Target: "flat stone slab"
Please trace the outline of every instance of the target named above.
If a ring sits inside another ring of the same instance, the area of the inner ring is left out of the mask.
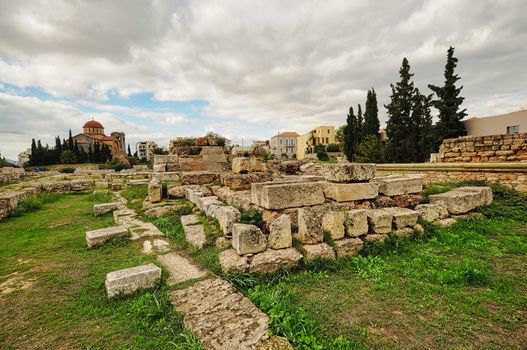
[[[111,202],[109,203],[96,204],[93,206],[93,210],[94,216],[100,216],[118,209],[120,204],[119,202]]]
[[[338,202],[344,202],[360,200],[371,199],[378,197],[378,185],[374,183],[325,183],[324,186],[324,193],[327,198],[334,200]]]
[[[197,215],[191,214],[192,215],[187,215],[181,216],[181,219],[180,219],[183,226],[187,226],[192,225],[199,224],[199,219]]]
[[[183,226],[185,237],[187,242],[196,247],[200,249],[201,249],[205,246],[206,242],[206,236],[204,228],[204,226],[200,224],[198,225],[193,225]]]
[[[86,241],[89,249],[101,245],[110,240],[117,238],[124,237],[128,236],[128,229],[123,226],[115,226],[117,227],[112,227],[95,230],[89,231],[86,232]]]
[[[330,164],[324,165],[321,170],[324,176],[328,181],[341,183],[352,182],[368,181],[375,176],[376,166],[375,164],[359,163],[342,163],[340,164]]]
[[[252,191],[256,191],[260,193],[253,193],[251,198],[259,200],[256,204],[267,209],[275,210],[324,204],[325,200],[323,189],[323,183],[319,182],[293,182],[278,184],[274,184],[272,181],[267,184],[260,186],[253,184]]]
[[[429,196],[429,200],[432,205],[440,201],[444,201],[450,214],[463,214],[468,212],[479,206],[491,204],[493,199],[492,195],[492,191],[490,187],[466,186],[468,187],[460,187],[444,193]]]
[[[184,282],[189,280],[201,278],[206,276],[206,272],[194,265],[187,259],[175,253],[168,253],[170,254],[161,255],[157,257],[158,261],[168,270],[170,276],[167,280],[167,284],[169,286]]]
[[[108,298],[112,298],[119,295],[124,295],[131,294],[139,290],[153,288],[160,281],[162,269],[151,263],[150,264],[129,268],[108,273],[106,277],[105,284]]]
[[[390,175],[388,176],[375,178],[370,181],[379,185],[379,193],[388,196],[393,196],[406,194],[419,193],[423,191],[423,184],[421,175],[410,175],[406,176],[394,175]]]
[[[171,297],[172,303],[177,311],[183,313],[185,326],[189,328],[201,341],[205,349],[221,350],[232,349],[256,349],[258,345],[268,339],[268,317],[247,298],[240,293],[228,282],[218,278],[211,278],[194,284],[190,287],[172,292]]]

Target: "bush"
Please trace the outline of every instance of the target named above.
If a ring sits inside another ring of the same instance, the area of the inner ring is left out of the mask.
[[[319,150],[316,153],[318,160],[323,161],[327,161],[329,160],[329,156],[328,155],[325,151]]]
[[[326,149],[327,152],[340,152],[340,148],[338,144],[329,144]]]
[[[117,164],[112,164],[111,167],[113,169],[117,172],[118,172],[124,169],[129,169],[130,167],[129,165],[122,163],[115,163]]]
[[[242,210],[241,212],[241,216],[240,223],[249,224],[250,224],[260,227],[258,228],[263,228],[264,224],[261,212],[255,209],[250,209],[248,210]]]
[[[64,167],[66,168],[62,168],[58,171],[61,173],[74,173],[75,169],[70,167]]]
[[[382,143],[376,135],[370,135],[363,140],[358,146],[357,150],[356,159],[357,162],[368,163],[379,163],[383,161],[384,157],[384,148]]]
[[[317,153],[318,151],[322,151],[326,152],[326,146],[322,144],[318,144],[314,146],[314,152]]]

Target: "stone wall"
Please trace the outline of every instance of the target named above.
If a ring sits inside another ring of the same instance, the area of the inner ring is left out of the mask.
[[[381,176],[393,174],[413,174],[418,173],[423,175],[423,182],[426,184],[436,182],[456,182],[468,180],[475,180],[501,184],[509,188],[514,189],[520,192],[527,193],[527,163],[519,162],[514,163],[458,163],[454,164],[436,163],[406,164],[377,164],[377,174]]]
[[[440,147],[439,154],[439,162],[510,162],[527,160],[527,133],[521,134],[514,134],[483,136],[467,136],[450,139],[445,139]]]

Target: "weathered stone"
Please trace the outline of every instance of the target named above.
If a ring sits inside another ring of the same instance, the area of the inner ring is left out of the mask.
[[[387,196],[392,196],[405,194],[418,193],[422,192],[423,189],[422,178],[420,175],[410,175],[406,176],[394,175],[389,175],[391,176],[380,177],[372,179],[371,182],[379,184],[379,193],[383,194]]]
[[[158,218],[170,215],[177,211],[180,207],[176,205],[166,205],[164,206],[160,206],[151,208],[145,211],[144,213],[146,216],[154,218]]]
[[[302,254],[293,248],[289,248],[283,249],[276,250],[272,249],[268,249],[261,253],[256,254],[252,259],[248,272],[262,274],[271,274],[281,269],[288,270],[286,269],[291,269],[297,266],[302,258]]]
[[[184,198],[186,195],[186,186],[172,186],[174,187],[170,187],[167,192],[169,198]]]
[[[324,183],[324,193],[327,198],[334,200],[338,202],[345,202],[359,200],[372,199],[378,197],[378,185],[374,183]]]
[[[225,237],[217,237],[215,240],[215,246],[221,249],[224,249],[232,247],[231,240]]]
[[[368,233],[368,225],[367,210],[363,209],[352,209],[347,213],[345,222],[346,230],[347,235],[351,237],[358,237],[364,235]]]
[[[339,239],[344,237],[345,233],[344,220],[345,222],[345,213],[342,211],[332,211],[325,213],[322,219],[322,226],[323,232],[327,232],[333,240]]]
[[[171,286],[180,283],[190,280],[195,279],[201,278],[206,276],[206,272],[194,265],[187,259],[180,255],[175,253],[170,253],[163,255],[159,255],[157,258],[160,263],[167,269],[169,273],[169,277],[167,280],[167,285]]]
[[[323,204],[325,201],[322,185],[322,183],[316,182],[295,182],[276,184],[270,182],[260,186],[257,186],[260,184],[252,184],[252,197],[254,203],[267,209],[276,210],[299,207],[317,205]],[[260,192],[255,195],[255,191]],[[255,197],[258,201],[254,202]]]
[[[206,242],[206,237],[204,229],[204,226],[200,224],[196,225],[193,225],[183,226],[183,228],[186,240],[188,243],[200,249],[201,249],[205,246]]]
[[[155,178],[150,181],[148,189],[149,199],[150,203],[154,203],[161,202],[162,198],[162,187],[158,179],[156,178]]]
[[[95,182],[94,180],[82,179],[78,179],[76,180],[72,180],[71,183],[71,191],[78,192],[93,190],[95,187]]]
[[[413,236],[414,230],[413,228],[407,227],[402,227],[404,228],[397,229],[394,231],[393,232],[394,235],[401,238],[410,238]]]
[[[328,260],[334,260],[336,257],[335,252],[332,247],[325,243],[318,243],[320,244],[303,245],[304,253],[304,259],[307,261],[311,261],[319,259]]]
[[[186,193],[186,197],[188,200],[194,204],[197,204],[198,199],[202,197],[203,195],[204,194],[197,189],[193,188],[187,188]]]
[[[100,216],[118,209],[119,205],[119,202],[111,202],[109,203],[96,204],[93,206],[93,210],[94,216]]]
[[[425,231],[424,227],[420,224],[416,224],[415,226],[414,224],[413,230],[418,236],[423,237],[425,235]]]
[[[318,211],[311,208],[299,208],[298,211],[298,232],[296,237],[301,243],[306,244],[313,244],[318,243],[323,241],[322,216],[323,214]]]
[[[257,226],[253,225],[246,224],[234,223],[232,226],[232,245],[233,247],[239,255],[243,255],[247,254],[256,253],[263,251],[267,246],[267,241],[261,230]]]
[[[272,336],[271,338],[264,341],[255,349],[260,350],[294,350],[294,349],[290,344],[286,338],[276,336]]]
[[[366,241],[369,241],[384,242],[384,240],[389,236],[385,234],[378,234],[372,233],[374,234],[369,234],[364,237],[365,242]]]
[[[219,254],[219,262],[223,273],[228,274],[239,274],[247,272],[249,267],[248,260],[246,256],[239,256],[235,249],[229,249],[224,251]]]
[[[362,249],[363,245],[363,241],[358,238],[343,238],[345,239],[334,240],[334,247],[337,257],[344,257],[357,255],[360,250]]]
[[[292,241],[291,220],[288,215],[280,215],[277,219],[273,220],[269,226],[268,244],[271,249],[279,249],[288,248],[292,246]]]
[[[473,186],[471,187],[462,187],[443,193],[429,196],[430,203],[434,204],[439,201],[445,201],[449,214],[462,214],[470,211],[479,206],[492,204],[492,192],[490,187],[477,187]]]
[[[216,196],[210,196],[208,197],[200,197],[197,201],[196,206],[202,211],[206,211],[206,210],[211,204],[220,205],[224,204],[220,201],[218,199]]]
[[[383,209],[392,213],[393,217],[393,225],[396,230],[401,229],[407,227],[411,227],[415,225],[419,216],[419,212],[405,208],[393,207]]]
[[[367,211],[368,222],[370,227],[371,231],[378,234],[385,234],[391,232],[392,226],[393,214],[389,210],[383,209],[373,209]]]
[[[328,181],[335,182],[348,182],[367,181],[371,179],[375,176],[375,164],[357,163],[339,163],[335,164],[330,164],[326,165],[322,168],[322,172],[325,177]]]
[[[103,244],[110,240],[117,238],[124,237],[128,236],[128,229],[123,226],[115,226],[117,227],[112,227],[95,230],[89,231],[86,232],[86,240],[88,248],[92,248]]]
[[[423,202],[424,196],[421,194],[402,194],[404,195],[399,195],[391,197],[393,201],[393,206],[409,208],[412,208],[419,204]]]
[[[197,215],[191,214],[189,215],[187,215],[181,216],[180,220],[183,226],[186,226],[198,224],[200,223],[199,217]]]
[[[237,174],[242,173],[246,173],[251,171],[251,167],[249,158],[247,157],[237,157],[232,160],[232,171]]]
[[[181,184],[186,185],[198,184],[200,185],[213,183],[219,181],[219,174],[215,172],[201,171],[195,171],[191,172],[183,172],[181,176]]]
[[[214,212],[214,216],[218,221],[220,227],[225,235],[232,233],[232,227],[234,223],[239,222],[240,218],[241,218],[241,214],[239,210],[231,206],[219,206]]]
[[[109,299],[119,295],[125,295],[132,294],[139,290],[154,288],[159,283],[161,276],[162,269],[151,263],[149,264],[111,272],[106,275],[105,285],[108,297]]]
[[[153,244],[154,249],[158,252],[165,252],[170,250],[170,244],[166,241],[162,239],[154,239]]]
[[[448,227],[453,225],[458,221],[454,218],[447,218],[443,219],[438,219],[436,222],[439,226]]]
[[[432,222],[439,219],[443,219],[448,217],[448,209],[444,201],[438,201],[434,204],[421,204],[416,206],[415,209],[419,214],[422,219],[429,222]]]
[[[271,173],[263,172],[253,172],[255,173],[239,174],[235,174],[227,173],[221,174],[220,178],[222,183],[226,186],[233,190],[237,191],[244,190],[251,190],[251,183],[258,183],[262,182],[271,181],[273,177]]]
[[[201,341],[205,349],[221,350],[228,349],[253,349],[260,343],[268,338],[268,317],[239,292],[229,283],[218,278],[213,278],[196,283],[189,287],[172,292],[171,299],[176,310],[184,315],[185,326],[189,328]]]

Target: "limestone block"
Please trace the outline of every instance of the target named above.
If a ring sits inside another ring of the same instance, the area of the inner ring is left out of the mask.
[[[166,164],[168,161],[168,155],[154,155],[154,165],[162,164]]]
[[[430,203],[434,204],[439,201],[445,201],[449,214],[463,214],[472,210],[479,206],[492,204],[492,192],[490,187],[481,187],[471,186],[469,187],[462,187],[443,193],[429,196]]]
[[[218,197],[214,196],[211,196],[207,197],[200,197],[197,201],[196,206],[202,211],[206,211],[207,207],[213,204],[219,205],[223,204],[222,202],[218,200]]]
[[[429,222],[432,222],[439,219],[443,219],[448,217],[448,210],[447,206],[445,202],[440,200],[433,204],[421,204],[416,206],[415,209],[419,214],[422,219]]]
[[[106,277],[105,284],[108,298],[112,298],[119,295],[123,295],[132,294],[139,290],[153,288],[159,283],[161,276],[162,269],[151,263],[150,264],[129,268],[108,273]]]
[[[331,211],[323,215],[322,222],[322,226],[323,232],[329,233],[330,237],[335,240],[339,239],[344,237],[345,233],[344,220],[345,222],[345,213],[342,211]]]
[[[363,247],[363,241],[358,238],[343,238],[345,239],[334,240],[334,247],[337,257],[344,257],[357,255]]]
[[[371,210],[367,210],[367,214],[369,226],[371,231],[378,234],[385,234],[391,232],[392,226],[393,214],[389,210],[383,209],[373,209]]]
[[[323,241],[322,216],[323,214],[316,210],[311,208],[299,208],[298,211],[298,232],[296,237],[301,243],[306,244],[313,244],[318,243]]]
[[[269,185],[261,186],[261,202],[257,204],[267,209],[276,210],[298,207],[318,205],[324,203],[325,199],[321,182],[293,182],[292,183],[276,184],[269,183]]]
[[[418,193],[422,192],[423,188],[422,177],[419,175],[410,175],[406,176],[392,175],[393,176],[380,177],[372,179],[372,182],[379,184],[379,193],[383,194],[387,196],[393,196],[405,194]]]
[[[272,274],[279,270],[283,269],[285,270],[297,267],[303,255],[293,248],[288,248],[286,249],[282,249],[276,250],[272,249],[268,249],[261,253],[255,255],[250,263],[249,272],[261,274]]]
[[[385,234],[379,234],[373,233],[365,236],[364,239],[366,241],[370,241],[370,242],[374,241],[379,242],[384,242],[384,240],[389,236]]]
[[[225,235],[232,233],[232,227],[234,223],[239,222],[240,218],[241,218],[241,214],[239,210],[231,206],[219,206],[214,213],[214,217],[218,220],[220,227]]]
[[[406,208],[394,207],[384,209],[388,211],[393,215],[393,226],[396,230],[401,229],[407,227],[413,227],[417,222],[419,215],[417,211],[410,209]]]
[[[324,193],[327,198],[334,200],[338,202],[343,202],[376,198],[378,195],[378,185],[374,183],[325,183],[324,186]]]
[[[233,249],[229,249],[224,251],[219,254],[219,262],[223,273],[228,274],[240,274],[246,272],[249,268],[248,261],[246,256],[241,256]]]
[[[375,176],[375,164],[357,163],[338,163],[336,164],[330,164],[326,165],[322,168],[322,172],[325,178],[329,181],[334,182],[338,182],[342,183],[349,182],[368,181]]]
[[[223,204],[210,204],[205,211],[205,215],[209,217],[215,218],[216,216],[216,210],[223,206]]]
[[[204,247],[206,243],[206,236],[204,226],[200,224],[196,224],[198,225],[193,225],[183,226],[183,228],[186,240],[188,243],[200,249]]]
[[[112,227],[95,230],[89,231],[86,232],[86,240],[88,248],[92,248],[103,244],[108,241],[116,238],[128,236],[128,229],[123,226],[115,226],[117,227]]]
[[[347,235],[351,237],[358,237],[368,233],[368,225],[367,210],[363,209],[352,209],[347,213],[345,222],[346,230]]]
[[[162,187],[158,179],[154,177],[149,184],[148,190],[149,196],[149,200],[152,204],[153,203],[161,202],[162,198]]]
[[[176,284],[185,282],[193,279],[197,279],[206,276],[206,271],[199,268],[193,264],[186,258],[176,253],[167,253],[169,254],[159,255],[157,258],[160,263],[167,269],[169,273],[169,277],[167,280],[167,285],[171,286]]]
[[[112,211],[117,210],[120,204],[119,202],[112,202],[108,203],[96,204],[93,207],[93,212],[94,216],[100,216]]]
[[[313,261],[318,259],[329,260],[334,260],[336,257],[335,252],[332,247],[325,243],[321,243],[319,244],[303,245],[304,253],[304,259],[307,261]]]
[[[183,172],[181,176],[181,183],[184,185],[191,185],[198,184],[200,185],[213,183],[219,181],[219,175],[217,172],[201,171],[192,171],[190,172]]]
[[[279,249],[288,248],[292,246],[292,241],[291,220],[289,216],[284,214],[273,220],[269,226],[269,230],[268,243],[270,248],[275,249]]]
[[[180,220],[183,226],[195,225],[200,223],[198,216],[193,214],[189,214],[191,215],[187,215],[181,216]]]
[[[239,255],[242,255],[261,252],[266,249],[267,245],[267,241],[261,230],[257,226],[253,225],[246,224],[234,223],[232,226],[232,245],[233,247]]]
[[[185,198],[186,194],[186,186],[172,186],[174,187],[170,187],[167,192],[169,198]]]
[[[404,228],[396,229],[393,233],[394,235],[401,238],[410,238],[413,236],[414,230],[413,228],[409,227],[402,227]]]
[[[95,188],[95,182],[94,180],[84,179],[78,179],[76,180],[72,180],[71,183],[71,191],[78,192],[80,192],[90,190]]]

